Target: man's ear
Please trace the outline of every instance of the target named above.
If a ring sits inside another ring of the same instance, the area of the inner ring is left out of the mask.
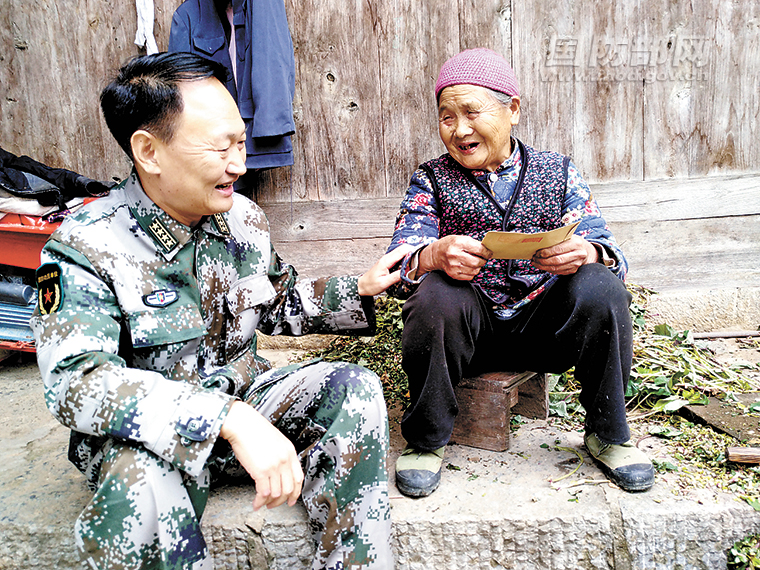
[[[151,133],[144,130],[137,130],[131,135],[130,142],[135,165],[145,172],[151,174],[160,174],[161,171],[158,154],[158,146],[162,143]]]

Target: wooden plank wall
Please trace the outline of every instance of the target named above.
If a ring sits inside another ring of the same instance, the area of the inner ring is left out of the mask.
[[[437,135],[432,87],[442,62],[465,47],[493,47],[514,62],[523,92],[523,118],[515,133],[530,144],[571,154],[590,182],[627,181],[753,172],[760,168],[758,77],[760,54],[760,4],[754,0],[637,0],[629,2],[596,2],[592,0],[356,0],[338,3],[331,0],[285,0],[294,43],[297,68],[295,166],[261,173],[256,196],[261,203],[369,198],[401,195],[415,166],[443,151]],[[0,5],[0,147],[100,179],[125,176],[128,165],[100,119],[97,100],[101,87],[123,61],[140,51],[133,43],[137,18],[133,0],[115,3],[104,0],[4,0]],[[166,47],[171,17],[180,0],[155,0],[155,34],[160,50]]]
[[[640,182],[620,182],[592,185],[592,190],[601,206],[605,217],[630,262],[629,281],[661,292],[689,289],[713,290],[729,288],[752,288],[760,285],[760,175],[692,178],[686,182],[677,179]],[[334,201],[317,203],[271,204],[266,209],[272,230],[272,237],[280,254],[293,262],[302,274],[309,276],[363,272],[385,251],[390,241],[399,200],[391,197],[347,202]]]
[[[103,0],[3,0],[0,4],[0,147],[16,154],[24,154],[51,166],[67,168],[97,179],[123,178],[130,171],[127,159],[113,140],[100,114],[98,97],[101,90],[122,63],[140,51],[134,44],[137,22],[135,3],[130,1],[116,3]],[[155,35],[160,47],[167,45],[171,15],[182,0],[157,0],[156,5]]]
[[[760,164],[760,148],[750,142],[758,134],[760,99],[756,87],[760,66],[760,3],[718,0],[639,0],[628,2],[592,2],[516,0],[513,18],[515,68],[522,71],[526,137],[539,148],[553,148],[573,156],[591,182],[622,180],[645,180],[757,171]]]

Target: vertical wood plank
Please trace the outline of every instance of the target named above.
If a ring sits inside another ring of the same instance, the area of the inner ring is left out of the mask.
[[[579,30],[577,34],[582,57],[588,58],[582,64],[576,95],[573,159],[589,181],[641,180],[643,175],[642,107],[643,103],[643,86],[639,76],[640,68],[635,49],[645,34],[642,28],[643,13],[640,0],[626,2],[604,3],[585,3],[579,15]]]
[[[551,4],[537,0],[514,0],[514,49],[515,70],[521,85],[522,103],[521,123],[514,132],[527,143],[540,149],[554,150],[571,156],[589,182],[641,179],[643,175],[643,156],[641,134],[642,83],[631,69],[630,49],[640,37],[639,26],[641,10],[638,2],[622,3],[599,3],[567,1]]]
[[[459,24],[457,0],[420,3],[413,0],[390,0],[380,3],[379,50],[380,55],[383,144],[385,151],[385,169],[387,195],[402,196],[414,171],[421,163],[445,152],[438,135],[434,87],[440,65],[459,48]]]
[[[499,0],[459,0],[460,50],[483,47],[491,49],[505,57],[508,61],[512,62],[512,17],[511,2]]]
[[[298,151],[295,158],[300,174],[294,177],[298,198],[314,200],[348,199],[383,195],[385,186],[383,177],[384,151],[382,140],[378,45],[376,38],[376,27],[378,23],[376,0],[356,0],[349,2],[302,0],[296,4],[290,3],[290,22],[297,62],[298,129],[295,136],[298,140]]]
[[[575,95],[572,67],[560,70],[546,64],[553,38],[573,39],[575,34],[573,3],[566,0],[551,3],[538,0],[512,0],[513,42],[512,48],[513,66],[518,79],[521,96],[521,121],[513,130],[513,134],[528,144],[539,149],[549,149],[568,154],[573,152],[573,139]]]
[[[654,81],[645,85],[644,137],[646,141],[646,178],[681,177],[721,173],[757,171],[760,160],[760,150],[755,142],[760,132],[758,81],[760,76],[760,5],[756,2],[736,2],[728,0],[702,0],[698,2],[652,0],[647,6],[654,13],[662,14],[660,18],[652,23],[652,35],[660,40],[659,63]]]

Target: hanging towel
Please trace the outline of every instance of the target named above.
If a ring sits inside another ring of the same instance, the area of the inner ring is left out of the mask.
[[[153,35],[154,21],[154,4],[153,0],[136,0],[137,16],[137,30],[134,42],[138,47],[145,47],[148,55],[154,54],[158,52],[158,48]]]

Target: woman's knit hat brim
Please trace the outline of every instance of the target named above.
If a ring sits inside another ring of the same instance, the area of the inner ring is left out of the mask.
[[[469,84],[484,87],[513,96],[519,96],[519,89],[517,80],[513,69],[505,59],[490,49],[482,48],[475,48],[462,51],[445,62],[441,68],[435,87],[436,98],[445,87],[461,84]]]

